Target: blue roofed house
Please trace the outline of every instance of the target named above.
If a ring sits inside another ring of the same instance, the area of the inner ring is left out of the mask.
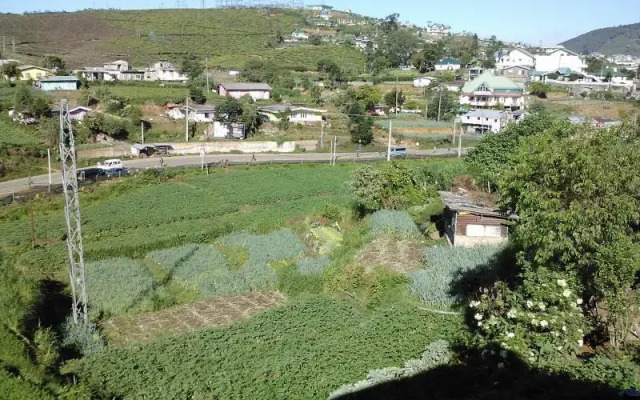
[[[79,84],[79,78],[72,76],[54,76],[50,77],[41,78],[39,82],[39,87],[44,91],[73,91],[78,90]]]
[[[435,65],[435,70],[438,71],[455,71],[460,70],[462,66],[461,61],[455,58],[451,57],[447,57],[438,61]]]
[[[526,97],[523,83],[514,81],[504,76],[497,76],[491,71],[486,71],[477,78],[467,83],[463,86],[459,101],[461,106],[469,106],[474,109],[485,108],[496,108],[496,107],[513,110],[526,108]]]

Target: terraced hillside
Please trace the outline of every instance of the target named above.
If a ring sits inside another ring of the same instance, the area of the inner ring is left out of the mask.
[[[128,60],[136,67],[143,67],[162,58],[178,62],[186,52],[203,57],[209,56],[210,65],[223,68],[240,67],[251,57],[257,57],[276,60],[285,67],[314,69],[319,58],[328,57],[340,62],[345,69],[361,68],[364,62],[362,54],[354,48],[327,45],[315,46],[308,45],[286,48],[276,39],[288,35],[296,28],[305,28],[305,12],[298,10],[280,10],[268,12],[250,9],[241,10],[221,9],[161,9],[128,11],[112,10],[20,15],[8,14],[0,15],[2,33],[10,43],[15,38],[16,52],[7,54],[22,61],[39,64],[42,57],[49,54],[61,56],[70,68],[95,65],[121,58]]]

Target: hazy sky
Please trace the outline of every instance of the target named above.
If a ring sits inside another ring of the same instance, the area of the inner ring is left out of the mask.
[[[512,41],[521,41],[533,44],[555,44],[597,28],[640,22],[640,0],[608,0],[604,2],[592,0],[531,0],[527,1],[507,0],[406,0],[389,1],[366,0],[305,0],[306,5],[322,3],[341,9],[350,9],[354,12],[375,17],[383,17],[392,13],[399,13],[401,21],[407,21],[420,25],[426,25],[428,21],[449,24],[455,32],[465,30],[477,33],[480,37],[487,37],[494,34],[501,39]],[[126,9],[165,8],[175,8],[179,3],[181,7],[200,7],[203,0],[75,0],[71,1],[49,0],[33,0],[24,3],[11,0],[0,0],[0,12],[21,13],[28,11],[60,10],[71,11],[88,8],[117,8]],[[205,4],[212,7],[216,6],[216,0],[205,0]]]

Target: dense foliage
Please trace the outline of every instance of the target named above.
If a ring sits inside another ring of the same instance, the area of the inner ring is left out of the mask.
[[[442,306],[451,306],[457,303],[459,304],[466,299],[467,294],[463,283],[465,274],[482,271],[495,264],[495,256],[501,249],[493,246],[477,246],[472,248],[456,247],[432,247],[424,249],[422,253],[422,261],[424,269],[408,272],[410,291],[423,301],[432,304]]]
[[[371,227],[373,232],[377,234],[382,234],[386,233],[391,234],[395,234],[403,238],[420,237],[420,232],[410,216],[406,211],[386,210],[379,210],[374,213],[371,218]]]
[[[454,316],[426,315],[417,311],[414,306],[400,303],[381,310],[366,312],[343,301],[313,297],[255,317],[248,321],[227,328],[204,331],[177,338],[103,351],[77,363],[76,369],[81,379],[102,396],[132,398],[145,396],[160,400],[182,398],[189,396],[196,398],[285,398],[326,399],[330,392],[347,383],[356,381],[372,369],[399,364],[424,352],[425,344],[438,339],[454,339],[460,329],[460,319]]]

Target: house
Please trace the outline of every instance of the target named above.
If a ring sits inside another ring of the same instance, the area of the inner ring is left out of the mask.
[[[68,112],[70,119],[78,121],[84,120],[93,110],[88,107],[72,105],[68,105]],[[53,118],[59,118],[61,106],[59,105],[54,105],[50,107],[49,115]]]
[[[73,76],[53,76],[49,77],[41,78],[39,83],[40,87],[43,91],[74,91],[78,89],[80,80]]]
[[[77,70],[73,70],[72,73],[88,81],[115,81],[118,79],[119,71],[108,70],[104,68],[100,67],[86,67],[83,69]]]
[[[473,108],[485,108],[500,107],[507,108],[512,110],[525,108],[526,104],[526,98],[523,84],[514,81],[504,76],[497,76],[491,71],[487,71],[475,79],[467,83],[463,86],[459,101],[461,106],[467,105]]]
[[[309,5],[306,7],[308,10],[315,11],[329,11],[333,10],[333,7],[322,4],[317,4],[319,5]]]
[[[20,70],[21,74],[20,80],[38,80],[43,77],[48,77],[54,75],[52,71],[48,69],[31,65],[22,65],[17,68]]]
[[[516,65],[518,66],[512,66],[506,67],[497,71],[498,75],[504,76],[515,81],[527,82],[533,69],[525,66]]]
[[[468,80],[470,81],[476,78],[482,74],[485,71],[484,68],[476,66],[471,66],[473,67],[469,67],[468,72]]]
[[[199,122],[210,123],[214,121],[215,113],[215,107],[210,105],[191,104],[187,107],[182,105],[178,105],[169,107],[168,115],[170,119],[181,120],[185,119],[185,114],[188,115],[188,120],[192,122]]]
[[[287,112],[287,108],[290,112],[289,117],[289,121],[293,123],[299,123],[308,124],[321,123],[324,119],[324,115],[327,111],[325,110],[317,109],[301,106],[277,104],[279,105],[272,105],[260,107],[258,109],[258,113],[267,118],[269,122],[279,122],[281,118],[281,113]]]
[[[574,52],[571,51],[564,48],[557,48],[549,52],[542,54],[535,54],[535,70],[544,72],[556,70],[562,68],[567,68],[579,72],[583,72],[587,69],[587,64],[583,57]]]
[[[519,48],[513,49],[506,49],[500,50],[494,53],[495,61],[496,65],[496,69],[501,70],[508,67],[517,66],[522,66],[531,68],[535,68],[535,56],[526,50]]]
[[[440,36],[445,36],[450,34],[451,32],[451,27],[443,24],[431,23],[430,24],[429,23],[424,31],[424,32],[429,35]]]
[[[104,69],[110,71],[127,71],[131,69],[131,68],[128,62],[124,60],[118,60],[113,62],[105,63],[104,65]]]
[[[291,36],[294,39],[300,41],[309,39],[309,33],[303,30],[294,30]]]
[[[214,138],[225,139],[238,139],[242,140],[246,138],[246,132],[245,125],[241,123],[228,123],[217,121],[213,121],[212,128],[209,132]]]
[[[439,62],[435,64],[435,70],[438,71],[456,71],[460,69],[461,69],[461,61],[457,59],[451,57],[447,57],[437,61]]]
[[[499,245],[508,242],[509,231],[508,227],[511,222],[518,219],[516,215],[507,215],[499,211],[491,201],[482,201],[473,198],[468,194],[455,194],[450,192],[440,191],[439,194],[445,207],[444,214],[445,236],[450,245],[464,247],[473,247],[479,245]]]
[[[118,78],[118,80],[125,81],[140,81],[144,80],[145,76],[145,71],[143,70],[130,70],[132,69],[128,70],[119,71]]]
[[[218,94],[222,96],[229,96],[238,99],[246,95],[250,96],[255,100],[270,100],[272,88],[267,84],[263,83],[222,83],[218,85]]]
[[[437,80],[433,77],[428,77],[424,76],[426,77],[419,77],[414,79],[413,82],[413,86],[416,87],[428,87],[433,82]]]
[[[157,81],[166,82],[185,82],[189,79],[185,74],[181,73],[171,62],[167,61],[160,61],[155,63],[149,68],[145,71],[145,80]]]
[[[507,117],[503,112],[495,110],[474,110],[460,117],[461,124],[465,132],[472,134],[496,133],[500,132],[506,123]]]

